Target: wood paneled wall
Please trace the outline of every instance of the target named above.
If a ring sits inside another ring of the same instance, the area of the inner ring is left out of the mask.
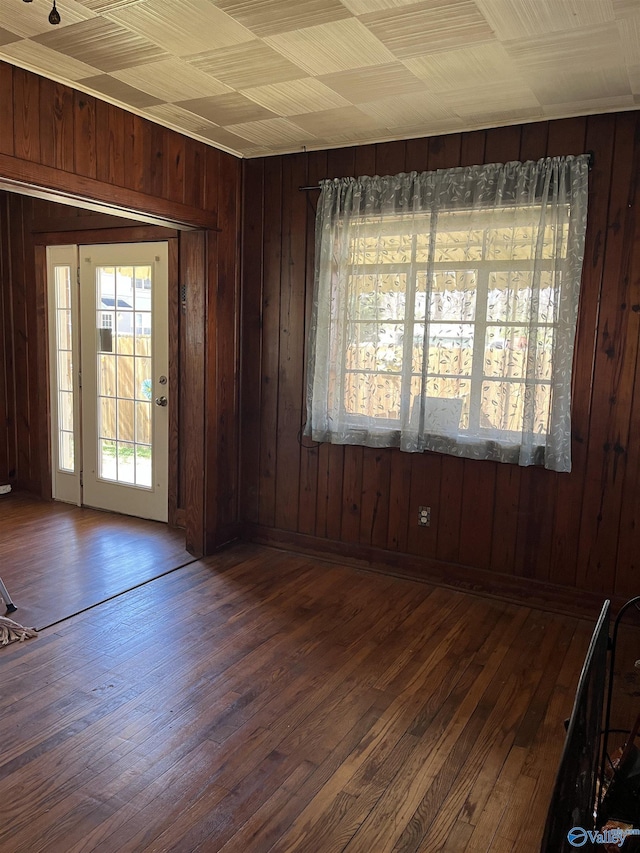
[[[640,115],[635,111],[398,142],[244,161],[242,374],[242,513],[248,536],[263,541],[341,555],[467,586],[550,599],[559,595],[569,605],[578,589],[593,604],[604,595],[628,596],[638,592],[636,574],[640,560],[640,379],[638,343],[640,328],[640,232],[636,212],[640,150]],[[304,419],[306,340],[312,293],[316,193],[297,189],[325,177],[389,174],[591,151],[595,157],[590,179],[589,219],[573,382],[573,471],[569,474],[435,454],[313,444],[299,438]],[[431,527],[417,527],[417,505],[432,507]]]
[[[0,179],[18,176],[26,184],[53,187],[67,197],[96,198],[98,210],[114,205],[139,212],[153,222],[163,220],[200,228],[202,256],[192,269],[180,262],[181,273],[189,280],[181,302],[182,320],[200,327],[183,329],[187,350],[179,352],[205,381],[180,388],[186,414],[176,444],[185,459],[193,433],[188,417],[201,418],[205,434],[193,473],[200,485],[187,484],[184,465],[177,498],[193,526],[193,549],[201,554],[238,534],[238,407],[237,403],[240,198],[241,162],[236,158],[71,89],[0,62]],[[49,230],[45,209],[30,200],[8,194],[2,196],[0,210],[0,483],[9,478],[13,486],[46,495],[48,490],[46,416],[46,344],[44,310],[44,283],[35,264],[34,231],[39,243],[61,242],[60,231],[74,232],[76,213],[56,214]],[[84,218],[85,230],[106,227],[96,213]],[[198,494],[197,505],[189,506],[182,497]],[[197,314],[186,309],[197,303],[200,307]],[[110,224],[124,227],[128,223],[116,220]],[[141,236],[133,229],[127,239]]]

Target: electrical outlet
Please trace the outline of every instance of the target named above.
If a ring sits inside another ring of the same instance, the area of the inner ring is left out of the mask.
[[[418,511],[418,526],[426,527],[430,527],[431,515],[431,508],[426,506],[419,506]]]

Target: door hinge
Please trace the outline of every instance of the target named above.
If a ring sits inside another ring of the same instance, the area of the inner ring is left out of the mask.
[[[82,373],[80,370],[78,373],[78,386],[80,390],[82,387]]]
[[[77,283],[79,287],[80,285],[80,268],[78,265],[77,270]]]
[[[83,471],[80,471],[79,475],[80,481],[80,486],[83,487]]]

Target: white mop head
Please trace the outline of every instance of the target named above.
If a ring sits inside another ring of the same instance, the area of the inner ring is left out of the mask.
[[[4,646],[17,641],[21,642],[30,638],[36,637],[38,631],[34,628],[27,628],[7,617],[0,617],[0,646]]]

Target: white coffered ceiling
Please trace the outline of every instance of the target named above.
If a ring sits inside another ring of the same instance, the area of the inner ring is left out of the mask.
[[[2,0],[0,11],[0,59],[69,85],[232,153],[246,157],[437,134],[553,118],[637,108],[640,103],[640,0],[305,0],[59,0],[60,26],[49,25],[50,0]]]

